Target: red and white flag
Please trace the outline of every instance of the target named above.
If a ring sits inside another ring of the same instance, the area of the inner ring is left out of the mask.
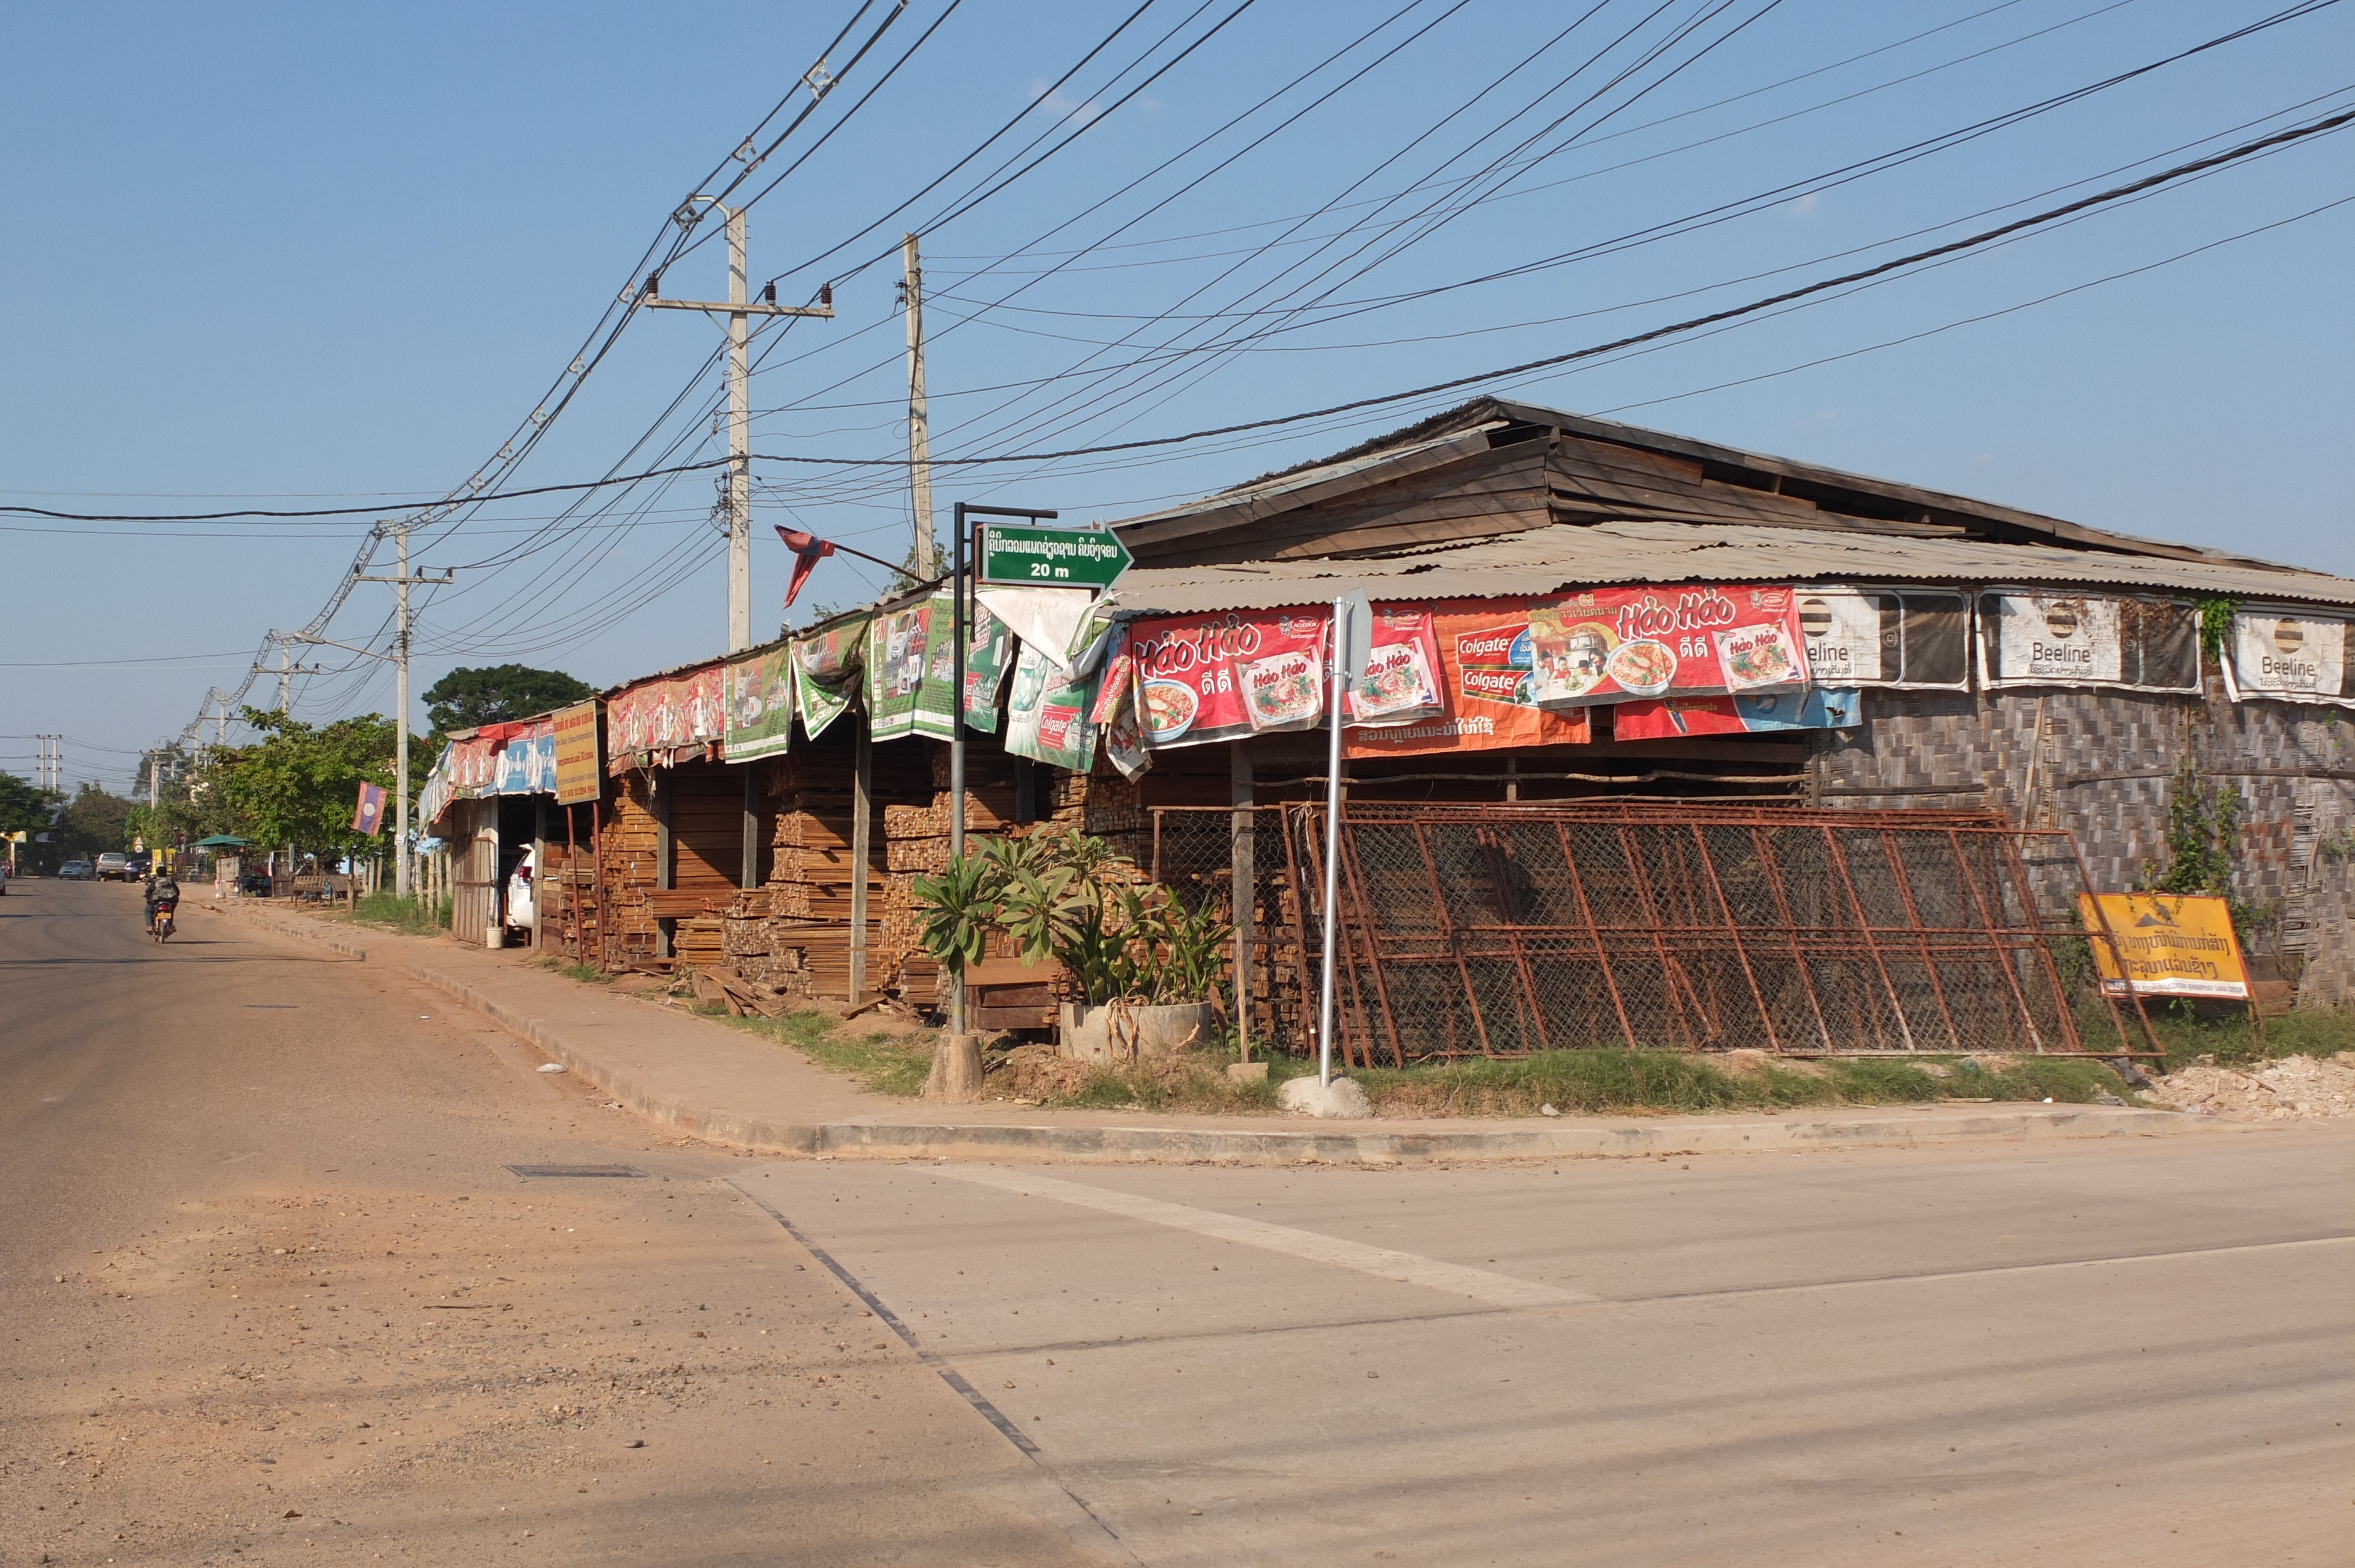
[[[820,539],[812,534],[776,525],[776,532],[788,547],[794,552],[796,558],[783,599],[783,606],[790,608],[818,560],[835,555],[836,546],[830,542]]]

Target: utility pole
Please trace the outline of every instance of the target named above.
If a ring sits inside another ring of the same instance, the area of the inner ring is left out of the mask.
[[[706,202],[724,216],[729,253],[729,298],[725,302],[661,299],[659,272],[647,278],[639,302],[648,307],[697,310],[727,315],[730,473],[728,492],[729,530],[728,652],[733,653],[751,647],[751,517],[749,323],[751,315],[833,318],[830,285],[821,289],[818,305],[797,307],[777,305],[773,282],[765,287],[762,302],[748,299],[747,237],[744,207],[731,208],[699,194],[683,205],[674,219],[684,228],[691,227],[694,203]]]
[[[933,530],[922,317],[922,286],[917,234],[903,235],[903,277],[901,287],[906,314],[909,385],[909,456],[913,530],[911,568],[917,581],[927,580],[938,576],[937,547]]]
[[[387,526],[397,545],[397,573],[390,577],[362,575],[357,580],[391,583],[396,588],[396,627],[394,653],[390,656],[396,669],[396,818],[395,822],[396,894],[407,897],[412,891],[412,857],[409,832],[410,662],[412,631],[410,589],[413,583],[444,584],[453,580],[453,571],[412,574],[410,568],[409,535],[415,523],[405,520]]]
[[[409,589],[412,584],[446,584],[453,580],[454,569],[412,573],[410,568],[409,534],[417,524],[409,519],[379,525],[396,540],[397,573],[391,576],[360,574],[352,580],[392,584],[396,589],[396,627],[394,652],[387,654],[304,633],[289,634],[293,640],[338,648],[393,662],[396,670],[396,818],[394,825],[397,893],[407,897],[413,889],[412,858],[409,834],[409,758],[410,658],[413,623]]]

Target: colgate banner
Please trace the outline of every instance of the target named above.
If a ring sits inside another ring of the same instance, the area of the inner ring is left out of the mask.
[[[1535,705],[1531,694],[1533,654],[1529,619],[1522,601],[1462,599],[1419,606],[1379,607],[1375,665],[1382,663],[1381,622],[1410,613],[1428,624],[1437,705],[1396,727],[1352,727],[1345,733],[1345,752],[1354,758],[1589,742],[1591,730],[1586,711],[1549,712]]]
[[[1801,688],[1807,679],[1795,593],[1786,586],[1675,586],[1594,590],[1532,603],[1528,613],[1532,649],[1531,699],[1542,707],[1570,707],[1677,695],[1738,694]]]

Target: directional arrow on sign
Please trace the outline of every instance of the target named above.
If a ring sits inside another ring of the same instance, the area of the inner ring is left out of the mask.
[[[986,524],[982,526],[978,573],[981,582],[1003,586],[1091,588],[1100,590],[1111,588],[1133,564],[1133,556],[1116,535],[1106,529],[1072,530],[1028,525]]]

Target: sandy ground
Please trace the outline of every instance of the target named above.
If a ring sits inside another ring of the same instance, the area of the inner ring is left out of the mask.
[[[45,1563],[1083,1563],[1103,1560],[1103,1534],[739,1189],[750,1164],[719,1150],[660,1139],[514,1042],[403,980],[285,951],[212,921],[165,950],[118,944],[119,888],[13,888],[0,927],[0,1564]],[[634,1165],[644,1179],[520,1179],[507,1162]],[[103,1005],[59,1004],[103,966]]]

